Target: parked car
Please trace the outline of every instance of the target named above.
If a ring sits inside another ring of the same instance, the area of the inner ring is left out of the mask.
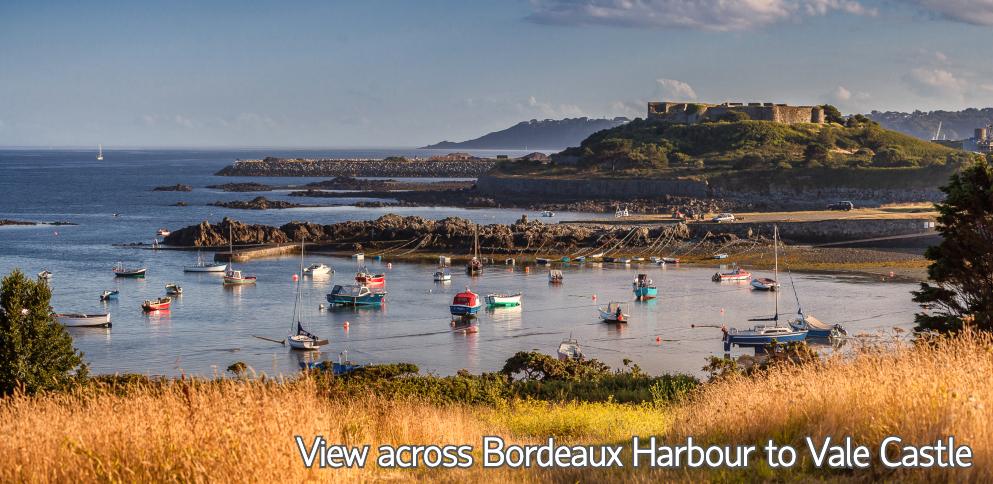
[[[712,218],[712,221],[718,223],[731,222],[735,222],[735,216],[730,213],[722,213]]]
[[[839,202],[832,203],[827,206],[828,210],[832,210],[849,211],[854,209],[854,204],[850,201],[837,201]]]

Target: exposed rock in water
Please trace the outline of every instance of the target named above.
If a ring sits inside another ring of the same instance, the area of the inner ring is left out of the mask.
[[[235,243],[248,244],[272,243],[304,240],[352,247],[355,243],[368,247],[387,247],[407,242],[411,249],[466,252],[472,249],[475,222],[453,216],[440,220],[429,220],[415,216],[403,217],[391,213],[372,221],[349,221],[326,225],[296,221],[285,224],[278,228],[261,225],[247,225],[225,219],[215,226],[207,222],[175,231],[164,239],[164,244],[186,246],[216,246],[225,244],[228,225],[234,230]],[[478,226],[481,249],[485,253],[506,253],[531,250],[569,251],[587,247],[608,247],[624,238],[627,246],[646,247],[667,237],[684,239],[690,235],[685,224],[670,224],[665,226],[632,228],[626,227],[546,224],[523,217],[512,225],[496,224]]]
[[[289,202],[276,200],[270,200],[262,196],[260,196],[248,201],[235,201],[225,202],[217,201],[209,205],[227,208],[264,210],[269,209],[280,209],[304,207],[306,205],[297,204]]]
[[[6,219],[0,219],[0,226],[11,225],[21,225],[30,226],[37,225],[37,222],[29,221],[25,221]]]
[[[156,187],[151,191],[161,191],[184,192],[192,192],[192,187],[188,185],[182,184],[175,184],[177,185],[162,186]]]
[[[179,201],[174,204],[173,205],[173,206],[180,207],[186,207],[188,204],[184,201]]]
[[[217,185],[210,185],[205,188],[218,189],[227,192],[245,192],[266,191],[270,191],[273,189],[271,186],[259,183],[249,182],[247,183],[229,183]]]

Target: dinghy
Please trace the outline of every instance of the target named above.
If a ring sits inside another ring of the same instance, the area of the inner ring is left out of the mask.
[[[515,307],[520,305],[522,295],[521,293],[507,294],[494,294],[492,293],[485,296],[485,300],[488,306],[497,307]]]
[[[624,312],[623,303],[619,302],[610,302],[607,307],[599,306],[598,309],[600,318],[605,322],[612,323],[627,323],[629,319],[629,315]]]
[[[54,315],[56,322],[66,327],[110,327],[111,323],[110,314],[105,314],[63,313],[58,313]]]
[[[172,297],[163,297],[155,300],[145,300],[142,304],[142,309],[146,312],[156,311],[161,310],[168,310],[170,307],[172,301]]]

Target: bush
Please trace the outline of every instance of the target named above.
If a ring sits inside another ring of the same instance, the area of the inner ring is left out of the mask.
[[[73,346],[72,338],[61,325],[55,322],[50,306],[51,290],[44,280],[31,281],[20,270],[15,270],[0,281],[0,395],[10,394],[19,388],[28,393],[34,393],[40,391],[65,389],[86,379],[88,372],[81,355]]]

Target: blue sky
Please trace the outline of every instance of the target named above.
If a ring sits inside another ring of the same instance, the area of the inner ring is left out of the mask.
[[[648,100],[773,101],[806,104],[832,102],[844,111],[956,109],[993,106],[993,0],[589,0],[361,2],[305,1],[89,1],[6,1],[0,2],[0,145],[7,146],[287,146],[312,147],[408,146],[470,138],[532,118],[642,116]]]

